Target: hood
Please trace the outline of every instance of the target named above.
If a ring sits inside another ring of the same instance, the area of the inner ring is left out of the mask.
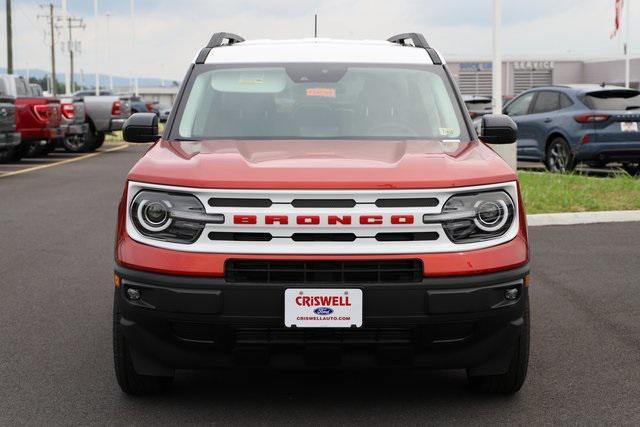
[[[471,142],[415,140],[400,141],[394,140],[225,140],[190,141],[173,141],[159,140],[132,169],[128,178],[135,181],[159,184],[207,188],[286,189],[382,189],[443,188],[497,183],[515,180],[516,174],[494,151],[478,141]]]

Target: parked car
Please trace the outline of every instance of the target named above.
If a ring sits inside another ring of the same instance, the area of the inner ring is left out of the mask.
[[[171,112],[171,106],[158,106],[159,115],[159,121],[163,123],[167,121]]]
[[[492,98],[484,96],[476,95],[463,95],[463,100],[469,112],[471,118],[475,119],[484,115],[492,113]]]
[[[481,140],[476,136],[445,62],[420,34],[402,34],[385,41],[340,41],[313,39],[251,43],[234,34],[216,33],[191,65],[163,136],[158,135],[158,117],[151,113],[134,113],[122,128],[125,141],[154,143],[128,174],[119,208],[115,255],[113,338],[116,377],[123,392],[134,394],[153,392],[168,386],[176,369],[271,365],[280,366],[395,365],[466,369],[472,386],[489,392],[514,393],[521,389],[527,370],[529,345],[528,252],[526,224],[516,173],[485,143],[513,144],[517,131],[512,120],[504,115],[484,115]]]
[[[128,98],[130,110],[132,114],[140,112],[154,112],[154,106],[152,102],[143,101],[141,98],[134,96],[127,97]]]
[[[130,113],[128,107],[119,96],[114,95],[111,91],[105,90],[101,90],[100,95],[96,96],[94,91],[85,90],[74,93],[74,98],[80,98],[84,103],[85,112],[87,122],[89,126],[89,131],[85,137],[85,143],[81,151],[91,151],[100,147],[104,142],[106,133],[121,130],[122,125]]]
[[[59,143],[67,152],[82,152],[89,151],[89,147],[87,147],[87,135],[90,131],[89,125],[86,121],[86,116],[83,98],[77,97],[63,97],[61,100],[61,107],[63,123],[63,128],[65,132],[64,137]]]
[[[579,162],[586,162],[594,165],[603,166],[611,162],[620,162],[627,171],[633,174],[637,173],[640,160],[640,91],[616,86],[600,85],[564,85],[535,88],[522,93],[505,106],[504,113],[512,117],[518,126],[518,158],[522,160],[543,161],[549,170],[555,172],[568,172],[573,170]]]
[[[14,96],[9,95],[8,90],[6,89],[4,80],[0,78],[0,163],[9,160],[14,148],[20,144],[20,133],[16,131],[15,98]]]
[[[17,129],[21,135],[21,143],[11,150],[11,155],[14,160],[18,160],[30,153],[37,155],[45,155],[55,147],[56,140],[64,136],[61,126],[61,118],[60,101],[50,97],[34,96],[31,88],[24,78],[14,75],[0,75],[2,81],[8,93],[16,98],[15,102]]]

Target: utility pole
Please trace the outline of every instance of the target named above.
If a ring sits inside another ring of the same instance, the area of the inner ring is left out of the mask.
[[[12,34],[12,13],[11,0],[6,0],[6,23],[7,45],[7,74],[13,74],[13,57]]]
[[[318,32],[318,19],[317,19],[318,17],[316,13],[314,16],[314,38],[317,38]]]
[[[67,94],[73,93],[74,89],[74,61],[75,47],[72,33],[72,29],[77,28],[84,29],[85,25],[83,22],[82,18],[76,18],[69,16],[67,18],[66,25],[68,29],[68,46],[70,65],[68,76]]]
[[[48,20],[50,26],[51,48],[51,82],[50,91],[53,96],[56,96],[57,92],[56,72],[55,65],[55,33],[56,29],[55,20],[54,6],[53,2],[48,4],[49,10],[49,14],[42,15],[38,15],[38,18],[43,18]]]

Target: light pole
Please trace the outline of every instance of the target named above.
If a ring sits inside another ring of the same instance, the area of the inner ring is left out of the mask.
[[[106,47],[106,60],[108,69],[109,83],[109,89],[113,92],[113,75],[111,71],[110,62],[110,18],[111,14],[106,12],[106,35],[105,39]]]
[[[502,114],[502,66],[501,43],[501,0],[493,0],[493,52],[492,75],[492,86],[493,114]],[[493,145],[492,147],[515,171],[517,167],[516,144],[508,144],[506,145]]]
[[[95,20],[94,27],[94,35],[95,65],[96,69],[95,76],[95,95],[98,96],[100,95],[100,91],[99,62],[100,58],[98,46],[98,0],[94,0],[94,16]]]
[[[135,0],[130,0],[131,22],[131,28],[132,40],[131,44],[133,52],[135,53],[136,38],[135,35]],[[134,71],[134,95],[137,96],[139,95],[138,80],[137,74]],[[135,71],[135,66],[134,69]]]
[[[71,34],[70,22],[68,21],[68,17],[67,0],[62,0],[61,3],[62,15],[63,29],[65,25],[69,25],[69,44],[67,47],[70,53],[70,62],[68,68],[64,71],[65,83],[65,94],[70,95],[71,93],[70,72],[71,74],[73,66],[72,64],[73,58],[72,60],[71,45],[71,38],[70,34]]]

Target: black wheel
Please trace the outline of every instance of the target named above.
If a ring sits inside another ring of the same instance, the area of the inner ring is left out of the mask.
[[[636,162],[634,163],[627,163],[623,164],[623,168],[628,174],[632,176],[636,176],[640,175],[640,162]]]
[[[575,168],[577,163],[566,140],[560,137],[558,137],[551,141],[546,150],[545,157],[545,165],[548,170],[555,173],[565,173],[573,171]]]
[[[28,157],[45,157],[55,149],[55,143],[52,141],[48,141],[45,145],[36,144],[32,145],[26,155]]]
[[[58,147],[62,145],[62,143],[60,142],[58,142],[62,140],[63,139],[57,140],[52,141],[44,147],[45,155],[47,155],[53,152]]]
[[[513,351],[509,367],[507,372],[500,375],[478,376],[472,376],[468,374],[468,379],[471,386],[484,392],[503,394],[513,394],[519,391],[525,381],[527,373],[529,356],[530,330],[529,299],[527,295],[525,303],[525,310],[523,315],[524,321],[523,330]]]
[[[157,393],[168,388],[174,377],[163,377],[140,375],[135,371],[127,343],[121,331],[120,318],[117,296],[114,294],[113,327],[113,340],[114,362],[117,381],[123,392],[132,395],[141,395]]]
[[[98,133],[94,129],[91,123],[86,132],[81,136],[77,136],[73,138],[65,138],[64,143],[65,151],[75,153],[80,153],[93,151],[97,148],[98,144]]]
[[[11,151],[11,159],[9,160],[15,161],[19,161],[24,157],[26,157],[30,150],[32,145],[32,143],[21,143],[21,144],[15,147]]]
[[[99,132],[97,135],[95,149],[97,149],[101,147],[104,143],[106,136],[107,135],[103,132]]]
[[[94,134],[92,130],[88,129],[84,134],[65,138],[63,143],[64,149],[68,152],[75,153],[79,153],[91,151],[94,149],[96,143]]]
[[[6,149],[0,150],[0,163],[5,163],[11,161],[13,158],[13,148],[8,148]]]

